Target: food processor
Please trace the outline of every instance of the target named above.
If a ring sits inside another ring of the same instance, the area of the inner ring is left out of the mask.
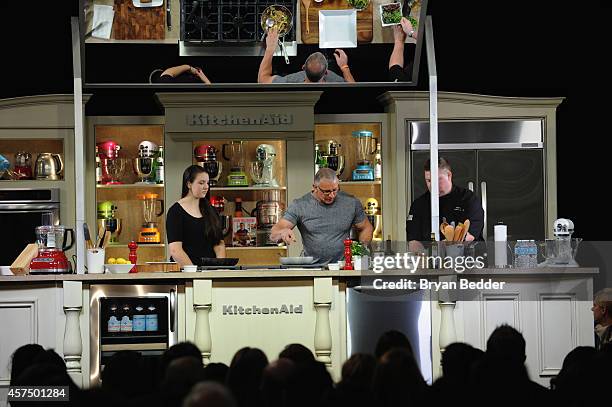
[[[227,186],[248,186],[248,179],[245,170],[245,157],[246,143],[242,141],[231,141],[230,144],[223,144],[222,153],[224,159],[230,161],[230,170],[227,179]],[[226,154],[227,151],[230,155]]]
[[[155,219],[163,214],[164,210],[164,205],[163,200],[158,199],[159,195],[155,193],[146,192],[137,196],[143,203],[143,212],[144,222],[138,236],[138,243],[145,244],[157,244],[161,243],[161,235],[157,226]],[[158,201],[160,204],[160,211],[156,211]]]
[[[222,196],[210,196],[210,202],[213,207],[217,212],[220,218],[222,231],[224,237],[228,235],[230,231],[231,225],[231,216],[224,214],[225,204],[225,198]]]
[[[255,185],[278,187],[279,185],[274,176],[273,169],[274,171],[274,161],[276,156],[276,152],[273,146],[268,144],[260,144],[256,149],[256,161],[250,162],[250,172]]]
[[[210,145],[199,145],[194,150],[194,156],[198,164],[199,165],[204,168],[209,175],[209,186],[216,186],[220,177],[222,170],[222,163],[217,160],[217,155],[218,151],[214,146]]]
[[[14,172],[19,175],[19,179],[28,180],[33,179],[32,158],[31,152],[20,151],[15,154]]]
[[[358,159],[356,168],[352,171],[352,181],[374,181],[374,170],[369,159],[369,157],[376,149],[371,147],[374,140],[372,131],[362,130],[352,132],[353,138],[356,138],[357,146]]]
[[[36,240],[38,247],[38,254],[30,263],[30,274],[68,274],[73,272],[71,265],[64,252],[72,247],[74,242],[74,231],[61,225],[57,226],[47,225],[45,226],[39,226],[35,228]],[[68,234],[70,236],[68,245],[67,240]]]
[[[545,254],[546,260],[543,265],[555,267],[578,267],[578,263],[574,260],[579,245],[582,239],[578,238],[570,238],[574,231],[574,225],[572,221],[568,219],[561,218],[556,220],[553,225],[553,234],[555,239],[546,241]]]
[[[107,230],[110,234],[110,238],[109,242],[116,243],[121,232],[122,228],[122,219],[116,217],[116,212],[118,208],[112,201],[103,201],[98,204],[97,209],[97,222],[98,230]]]
[[[133,159],[133,168],[140,180],[136,184],[156,184],[155,174],[156,175],[157,158],[159,150],[158,144],[150,141],[142,141],[138,147],[138,157]]]

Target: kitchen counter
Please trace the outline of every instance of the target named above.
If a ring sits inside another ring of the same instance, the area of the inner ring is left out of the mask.
[[[123,43],[121,44],[132,43],[163,44],[177,44],[180,34],[180,0],[173,0],[171,3],[171,13],[172,29],[168,30],[166,26],[165,39],[161,40],[116,40],[112,39],[108,40],[96,38],[89,36],[86,40],[87,43]],[[393,32],[392,27],[382,27],[380,17],[380,5],[391,2],[391,0],[372,0],[373,10],[373,37],[372,44],[381,43],[393,43]],[[93,10],[93,4],[113,6],[115,0],[89,0],[86,15],[86,34],[92,30]],[[300,11],[299,0],[297,0],[295,22],[296,20],[296,37],[298,45],[302,43],[301,36]],[[414,42],[415,40],[411,38],[407,38],[406,43]],[[165,8],[165,4],[161,7]]]
[[[419,269],[414,273],[409,273],[405,270],[387,270],[380,275],[372,272],[319,270],[305,269],[282,270],[276,269],[258,269],[237,271],[233,270],[224,270],[188,273],[180,272],[164,272],[124,274],[90,274],[38,275],[0,276],[0,284],[16,282],[47,282],[58,281],[107,282],[143,280],[163,282],[165,280],[189,280],[212,279],[297,278],[329,277],[336,278],[377,277],[396,276],[430,276],[435,277],[457,275],[457,277],[484,276],[509,276],[516,277],[525,276],[534,277],[574,275],[595,275],[599,273],[598,269],[585,267],[569,268],[551,267],[547,268],[525,269],[499,269],[485,268],[462,273],[456,273],[450,270]]]

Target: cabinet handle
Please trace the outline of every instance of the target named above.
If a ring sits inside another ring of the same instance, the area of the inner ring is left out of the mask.
[[[175,316],[176,310],[176,293],[174,289],[170,290],[170,328],[171,332],[175,332],[176,328],[175,326],[176,320]]]
[[[483,237],[486,242],[487,238],[487,185],[485,181],[481,182],[481,198],[482,206],[484,213]]]
[[[474,192],[474,183],[471,181],[469,181],[467,185],[468,185],[468,189],[473,192]]]

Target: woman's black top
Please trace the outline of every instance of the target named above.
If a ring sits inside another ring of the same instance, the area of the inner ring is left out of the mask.
[[[177,242],[182,242],[182,248],[189,257],[193,264],[200,265],[202,257],[211,258],[216,258],[214,247],[219,242],[212,242],[205,236],[204,231],[205,217],[196,218],[186,212],[177,201],[168,211],[166,221],[166,230],[168,243]]]

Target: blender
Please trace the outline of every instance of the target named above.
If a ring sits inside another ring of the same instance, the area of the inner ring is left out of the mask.
[[[194,155],[196,160],[200,166],[204,168],[209,175],[209,185],[214,186],[217,184],[222,171],[222,163],[217,160],[217,150],[214,146],[210,145],[203,145],[197,146],[194,150]]]
[[[110,243],[116,243],[122,229],[122,219],[116,217],[116,212],[118,208],[110,201],[99,202],[97,209],[97,220],[98,230],[107,230],[110,234]]]
[[[72,247],[74,242],[74,231],[63,226],[57,226],[47,225],[45,226],[39,226],[35,228],[36,240],[38,247],[38,254],[30,263],[30,274],[67,274],[72,273],[72,268],[64,252]],[[67,236],[70,235],[69,244],[67,244]]]
[[[356,168],[352,171],[352,181],[374,181],[374,170],[368,157],[375,151],[372,148],[372,143],[374,140],[372,131],[360,130],[351,133],[356,140],[357,144],[358,160]]]
[[[273,146],[268,144],[260,144],[256,149],[256,161],[250,162],[250,171],[252,179],[256,185],[275,187],[279,186],[278,182],[275,180],[273,172],[274,168],[274,161],[276,156],[276,152]]]
[[[327,143],[327,167],[335,171],[339,178],[344,170],[344,156],[340,154],[340,149],[341,145],[334,140],[329,140]]]
[[[32,160],[32,155],[28,152],[20,151],[15,154],[14,172],[19,175],[20,179],[30,180],[33,179]]]
[[[231,223],[230,217],[232,217],[228,215],[224,215],[225,202],[225,198],[222,196],[210,196],[210,202],[213,207],[217,212],[220,218],[222,231],[224,237],[228,235],[230,231]]]
[[[248,179],[245,170],[245,157],[246,143],[242,141],[231,141],[230,144],[223,144],[222,153],[224,159],[230,161],[230,170],[227,179],[227,186],[235,186],[239,187],[244,186],[248,186]],[[229,150],[229,157],[225,152]]]
[[[142,141],[138,147],[138,157],[133,159],[133,168],[140,180],[137,184],[155,184],[156,182],[155,176],[157,163],[156,159],[158,154],[159,149],[156,143],[149,141]]]
[[[113,141],[106,141],[97,144],[99,158],[100,158],[102,174],[102,184],[112,185],[113,184],[122,184],[118,179],[123,173],[125,166],[125,161],[118,156],[121,146]]]
[[[146,192],[146,193],[138,195],[138,199],[143,200],[143,212],[144,222],[138,236],[138,243],[145,244],[157,244],[161,243],[161,235],[154,218],[161,216],[164,211],[164,207],[163,200],[158,199],[159,195],[155,193]],[[158,213],[156,210],[158,201],[160,204],[160,209]]]

